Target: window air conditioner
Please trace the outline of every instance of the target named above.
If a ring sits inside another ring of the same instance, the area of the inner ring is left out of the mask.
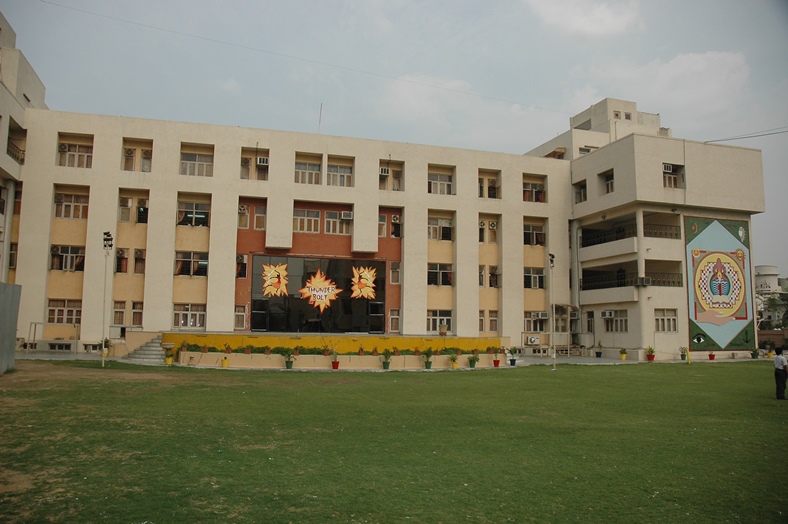
[[[259,166],[268,166],[269,164],[269,158],[267,157],[257,157],[256,162],[258,167]]]
[[[662,167],[662,169],[664,173],[672,173],[673,171],[673,165],[669,164],[664,164],[663,162]]]
[[[651,284],[651,277],[637,277],[635,280],[635,286],[650,286]]]
[[[349,221],[349,220],[353,220],[353,212],[351,211],[342,211],[340,216],[340,220]]]
[[[579,318],[579,312],[575,311],[572,311],[570,314],[570,320],[578,320]]]
[[[247,212],[247,206],[245,205],[239,205],[238,208],[238,214],[246,214]]]
[[[492,230],[496,230],[497,228],[497,222],[493,221],[490,221],[489,224],[489,229]]]
[[[131,203],[131,200],[132,199],[123,197],[119,199],[119,203],[120,207],[130,207]]]
[[[141,249],[135,249],[135,259],[144,259],[145,257],[145,251]]]
[[[601,312],[601,318],[614,318],[615,316],[615,312],[611,310],[604,310],[602,311]]]
[[[549,319],[549,313],[547,312],[536,312],[535,314],[535,318],[540,319]]]
[[[116,256],[119,258],[126,258],[126,249],[124,248],[117,248],[116,251]]]
[[[248,167],[250,164],[250,158],[244,157],[241,160],[241,166],[246,167]]]
[[[392,223],[398,224],[399,222],[400,224],[400,215],[392,215],[391,219]]]
[[[541,338],[538,336],[528,336],[527,341],[528,345],[540,345],[541,343]]]
[[[138,199],[137,204],[137,206],[143,208],[147,208],[148,203],[147,199]]]
[[[50,249],[50,253],[53,255],[59,255],[60,253],[60,247],[56,245],[52,245]]]
[[[236,262],[237,264],[241,264],[244,263],[246,258],[245,255],[241,254],[237,254],[236,257]]]
[[[63,203],[64,199],[64,195],[62,194],[55,194],[54,199],[55,203]]]
[[[152,150],[146,149],[144,150],[142,150],[142,156],[144,159],[148,159],[148,160],[152,158]]]
[[[379,168],[379,175],[382,176],[389,176],[390,172],[390,169],[387,167],[383,167]]]
[[[60,152],[67,152],[68,150],[68,144],[60,143],[62,144],[59,144],[58,148]]]
[[[479,228],[485,228],[486,226],[486,222],[484,221],[480,221],[479,224]]]
[[[135,153],[135,149],[131,148],[127,148],[126,150],[125,148],[125,156],[128,157],[133,157]]]

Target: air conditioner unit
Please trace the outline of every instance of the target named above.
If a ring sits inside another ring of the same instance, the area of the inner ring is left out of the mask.
[[[245,255],[241,254],[237,254],[236,257],[236,262],[237,264],[241,264],[244,263],[246,258]]]
[[[144,159],[148,159],[148,160],[152,158],[152,150],[148,149],[144,149],[143,151],[142,149],[142,156]]]
[[[528,336],[527,339],[527,344],[532,345],[540,345],[541,343],[541,337],[539,336]]]
[[[637,277],[635,280],[635,286],[650,286],[651,284],[651,277]]]
[[[267,157],[257,157],[256,162],[257,166],[268,166],[269,164],[269,158]]]
[[[245,205],[239,205],[238,208],[238,214],[246,214],[247,212],[247,206]]]
[[[663,162],[662,167],[662,169],[664,173],[672,173],[673,171],[673,165],[669,164],[664,164]]]
[[[402,171],[394,171],[393,173],[393,177],[396,178],[401,178],[402,176]]]
[[[57,203],[63,203],[64,199],[64,195],[62,194],[55,194],[54,198],[54,202]]]
[[[545,190],[544,189],[544,185],[542,184],[537,184],[536,186],[536,190],[541,191]]]
[[[579,318],[579,312],[577,311],[573,311],[571,312],[570,313],[570,320],[578,320]]]
[[[382,176],[389,176],[390,172],[390,169],[387,167],[383,167],[379,168],[379,175]]]
[[[147,199],[145,199],[140,198],[137,202],[137,207],[143,208],[147,208],[148,204],[148,203]]]
[[[486,226],[486,222],[484,221],[480,221],[479,224],[479,228],[485,228]]]
[[[614,318],[615,316],[615,312],[611,310],[604,310],[602,311],[601,312],[601,318]]]
[[[353,212],[351,211],[342,211],[340,216],[340,220],[346,221],[353,220]]]
[[[135,259],[144,259],[145,257],[145,251],[142,249],[135,249],[134,253],[135,255]]]
[[[126,258],[126,249],[124,248],[117,248],[116,251],[116,256],[119,258]]]
[[[52,245],[50,249],[50,253],[53,255],[59,255],[60,253],[60,247],[55,245]]]
[[[539,319],[549,319],[549,313],[547,312],[537,312],[535,313],[534,314],[534,318]]]
[[[61,143],[60,145],[59,143],[58,150],[61,152],[67,152],[68,150],[68,144]]]
[[[400,215],[392,215],[391,219],[392,223],[396,223],[394,224],[400,223]]]
[[[127,148],[126,151],[126,156],[134,156],[135,151],[133,149],[129,148]]]
[[[492,230],[496,230],[497,228],[497,222],[493,221],[490,221],[489,224],[489,229]]]
[[[126,207],[126,208],[130,207],[131,203],[131,199],[129,198],[122,197],[119,199],[119,203],[120,207]]]
[[[245,157],[241,159],[241,165],[244,167],[248,167],[250,164],[250,158],[247,158]]]

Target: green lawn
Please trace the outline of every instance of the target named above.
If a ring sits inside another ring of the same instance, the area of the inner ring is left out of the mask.
[[[536,366],[515,369],[385,373],[241,371],[138,367],[111,362],[102,370],[96,362],[60,363],[20,361],[17,371],[0,377],[0,522],[126,522],[130,523],[259,522],[697,522],[788,522],[788,498],[786,494],[788,403],[774,400],[772,364],[768,361],[600,366]]]

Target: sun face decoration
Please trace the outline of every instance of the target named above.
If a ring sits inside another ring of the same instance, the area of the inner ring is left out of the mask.
[[[352,292],[351,298],[360,298],[375,299],[375,284],[376,268],[360,267],[361,268],[352,267],[354,275],[351,280],[353,284],[351,288]]]
[[[338,289],[335,283],[330,279],[326,278],[322,271],[318,269],[314,275],[307,281],[305,287],[299,290],[303,298],[309,298],[309,303],[320,309],[321,314],[326,307],[330,307],[331,301],[335,300],[342,289]]]
[[[263,264],[263,296],[287,296],[287,264],[272,265]]]

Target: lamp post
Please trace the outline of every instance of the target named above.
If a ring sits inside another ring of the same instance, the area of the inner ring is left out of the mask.
[[[553,357],[553,372],[556,368],[556,350],[554,341],[555,331],[555,316],[554,293],[553,271],[555,262],[555,255],[549,252],[549,262],[550,266],[549,271],[550,278],[549,282],[550,290],[550,306],[551,310],[550,315],[550,348],[552,349]]]
[[[102,339],[101,343],[102,369],[104,366],[104,359],[108,348],[105,347],[107,338],[106,331],[107,291],[108,265],[109,257],[113,247],[113,238],[111,232],[105,231],[103,234],[103,247],[105,252],[104,285],[102,319]]]

